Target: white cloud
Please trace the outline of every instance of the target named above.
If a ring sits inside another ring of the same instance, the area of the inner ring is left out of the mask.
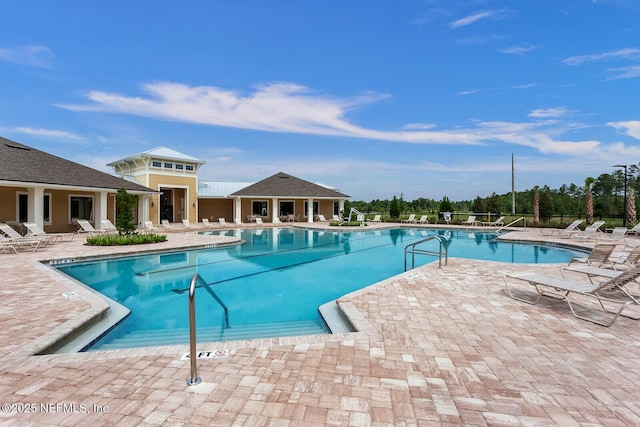
[[[9,132],[16,133],[25,134],[35,136],[40,136],[54,138],[69,139],[78,140],[83,139],[81,136],[70,132],[58,130],[45,129],[41,129],[25,127],[15,127],[8,129]]]
[[[502,49],[496,49],[500,52],[510,54],[522,55],[522,54],[530,52],[537,49],[539,47],[535,45],[515,45],[517,46],[512,46],[508,48]]]
[[[476,127],[439,130],[429,130],[434,126],[427,123],[412,123],[399,130],[378,130],[354,125],[346,119],[348,113],[363,105],[382,100],[388,96],[372,94],[349,98],[340,98],[314,94],[307,88],[291,83],[277,83],[258,86],[253,93],[242,95],[234,91],[210,86],[190,87],[182,84],[163,82],[142,86],[147,97],[135,97],[96,91],[90,92],[87,97],[95,103],[88,105],[60,105],[60,107],[75,111],[101,111],[121,113],[172,121],[274,132],[343,137],[413,144],[482,145],[497,142],[530,146],[543,152],[568,154],[594,148],[598,143],[594,141],[572,141],[555,140],[565,129],[552,123],[522,123],[492,122],[476,124]],[[511,88],[525,89],[532,85],[520,85]],[[546,112],[548,118],[552,110]],[[543,109],[537,114],[544,114]]]
[[[625,134],[634,138],[640,140],[640,121],[621,121],[619,122],[608,122],[607,125],[612,127],[624,134]]]
[[[640,57],[640,49],[634,48],[627,48],[598,54],[594,54],[578,56],[573,56],[565,59],[560,62],[568,65],[579,65],[585,62],[606,60],[623,58],[624,59],[635,59]]]
[[[529,113],[529,117],[541,118],[556,117],[561,117],[567,114],[567,109],[564,107],[556,107],[558,108],[538,109],[533,110]]]
[[[451,28],[457,28],[469,25],[480,20],[490,18],[495,16],[497,12],[495,11],[482,11],[484,12],[479,12],[469,16],[454,21],[449,24]]]
[[[635,78],[640,77],[640,65],[636,65],[634,66],[630,66],[615,68],[607,69],[618,74],[605,80],[606,81],[618,79]]]
[[[45,46],[24,46],[26,47],[10,48],[0,48],[0,60],[3,60],[21,65],[43,68],[49,68],[53,59],[53,52]]]

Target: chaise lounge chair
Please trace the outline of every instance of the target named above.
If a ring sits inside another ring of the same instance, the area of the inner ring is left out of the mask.
[[[536,304],[542,296],[548,296],[566,301],[573,315],[584,320],[607,327],[612,325],[620,315],[638,320],[636,317],[622,315],[623,310],[633,303],[637,304],[637,300],[628,298],[622,299],[618,298],[613,292],[621,291],[624,295],[630,296],[624,286],[640,277],[640,267],[636,266],[598,284],[589,282],[568,280],[562,277],[555,276],[538,273],[507,273],[502,276],[510,297],[529,304]],[[573,294],[584,296],[597,301],[605,312],[613,315],[608,322],[576,313],[574,306]],[[526,299],[513,294],[507,278],[520,280],[527,282],[535,288],[537,295],[534,299]],[[617,305],[617,310],[609,310],[604,303]]]
[[[418,221],[419,224],[427,224],[429,223],[427,215],[422,215]]]
[[[81,219],[76,219],[76,222],[80,227],[77,231],[78,234],[84,233],[95,234],[101,234],[106,232],[103,230],[97,230],[93,227],[89,221]]]
[[[401,223],[416,223],[415,216],[415,214],[410,214],[408,218],[409,219],[401,220]]]
[[[595,238],[593,239],[598,240],[596,234],[599,230],[605,223],[605,221],[597,221],[592,224],[588,226],[581,232],[577,233],[572,236],[573,238],[588,239]]]
[[[472,215],[470,215],[466,221],[462,221],[461,225],[476,225],[480,223],[477,221],[476,220],[476,216]]]
[[[499,218],[494,221],[481,222],[482,227],[483,226],[494,227],[499,227],[504,225],[504,222],[505,216],[500,216]]]
[[[633,227],[627,231],[627,235],[628,234],[640,235],[640,222]]]
[[[616,246],[615,244],[597,244],[591,251],[587,257],[574,257],[569,263],[569,265],[576,263],[586,264],[593,267],[600,267],[604,265],[611,267],[614,267],[613,263],[610,258]]]
[[[72,241],[76,234],[77,233],[46,233],[38,224],[34,223],[29,223],[25,222],[24,224],[28,231],[27,236],[35,236],[47,239],[47,243],[52,243],[64,241]]]
[[[144,221],[143,224],[144,230],[148,232],[151,232],[157,229],[158,228],[153,225],[152,221]]]
[[[107,232],[116,233],[120,232],[119,231],[115,225],[108,219],[106,219],[101,221],[103,229],[104,230]]]
[[[376,214],[373,219],[369,220],[369,222],[373,222],[378,223],[382,222],[381,219],[381,215],[377,214]]]
[[[604,236],[601,240],[611,241],[616,242],[626,242],[625,237],[625,236],[627,232],[628,231],[626,227],[616,227],[612,230],[611,234]]]
[[[191,228],[192,226],[189,221],[188,219],[183,219],[182,222],[184,227],[187,228]]]
[[[560,230],[551,230],[551,232],[547,235],[551,235],[555,232],[557,232],[560,237],[563,238],[569,238],[576,233],[578,233],[582,231],[577,227],[585,220],[581,219],[579,219],[574,221],[570,224],[564,229]],[[544,233],[541,234],[545,235]]]

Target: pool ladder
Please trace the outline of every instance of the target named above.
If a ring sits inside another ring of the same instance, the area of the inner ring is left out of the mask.
[[[198,283],[217,301],[224,310],[225,318],[225,328],[229,329],[229,318],[228,309],[216,293],[211,288],[209,284],[205,282],[199,274],[195,273],[191,279],[189,289],[189,319],[190,343],[191,377],[187,379],[187,384],[190,386],[195,385],[201,382],[198,372],[196,348],[195,294],[195,291]]]
[[[438,235],[433,235],[408,245],[404,248],[404,271],[407,271],[407,254],[411,253],[411,269],[415,268],[415,254],[433,256],[437,256],[439,261],[439,269],[442,265],[443,251],[443,243],[444,245],[444,257],[445,265],[447,265],[448,259],[448,241],[446,237]],[[439,252],[416,248],[416,246],[432,240],[439,240]]]

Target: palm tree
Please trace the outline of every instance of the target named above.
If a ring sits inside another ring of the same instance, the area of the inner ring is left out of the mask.
[[[593,198],[591,190],[591,186],[595,180],[595,179],[591,177],[587,177],[585,180],[585,192],[586,214],[586,221],[587,225],[593,224],[594,218]]]
[[[539,199],[539,193],[538,191],[539,187],[535,185],[534,189],[534,193],[533,214],[533,222],[536,224],[540,222],[540,218]]]
[[[626,201],[627,203],[626,208],[626,221],[627,225],[635,225],[637,221],[636,209],[635,202],[635,193],[632,187],[629,191],[628,197]]]

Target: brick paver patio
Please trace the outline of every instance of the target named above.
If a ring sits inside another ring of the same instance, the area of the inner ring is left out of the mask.
[[[638,322],[622,317],[609,329],[574,318],[564,303],[547,298],[535,307],[507,297],[500,272],[530,270],[559,271],[557,266],[542,265],[528,266],[450,258],[448,266],[438,269],[436,264],[418,268],[341,298],[339,304],[360,331],[352,334],[322,335],[227,343],[199,343],[198,350],[230,349],[229,356],[199,360],[200,385],[188,387],[189,361],[180,359],[189,346],[180,346],[56,355],[33,355],[103,312],[105,306],[101,299],[38,261],[136,251],[140,248],[98,248],[85,246],[82,235],[70,242],[49,246],[34,254],[0,254],[0,355],[0,401],[3,405],[0,423],[42,425],[128,425],[359,426],[505,425],[618,426],[640,425],[640,330]],[[211,245],[218,237],[171,233],[168,242],[157,245],[161,249]],[[509,238],[524,240],[550,240],[534,230],[510,233]]]

